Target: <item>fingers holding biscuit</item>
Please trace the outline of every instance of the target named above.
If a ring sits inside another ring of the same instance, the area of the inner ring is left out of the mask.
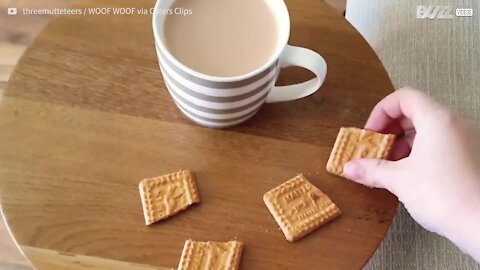
[[[414,129],[422,125],[422,118],[425,111],[432,110],[439,106],[436,102],[421,91],[410,88],[402,88],[389,95],[379,102],[372,111],[365,126],[366,129],[378,132],[390,133],[400,135],[406,130]]]
[[[415,138],[415,132],[411,132],[397,138],[397,139],[394,144],[390,153],[388,159],[394,161],[400,160],[409,156],[411,152],[413,146],[413,142]]]
[[[397,167],[396,162],[380,159],[372,159],[366,158],[364,159],[359,159],[353,160],[345,164],[344,169],[344,173],[345,177],[351,180],[356,182],[370,187],[379,188],[383,188],[388,190],[394,194],[396,194],[395,189],[395,179],[392,179],[392,175],[398,175],[400,172]]]

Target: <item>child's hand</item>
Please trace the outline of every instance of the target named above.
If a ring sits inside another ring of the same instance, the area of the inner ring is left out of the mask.
[[[480,262],[480,131],[470,123],[418,90],[404,88],[393,93],[378,103],[372,112],[364,129],[385,133],[391,133],[399,135],[390,156],[391,161],[368,159],[360,159],[349,162],[345,166],[344,171],[347,178],[368,186],[387,189],[398,197],[415,220],[428,230],[446,236]]]

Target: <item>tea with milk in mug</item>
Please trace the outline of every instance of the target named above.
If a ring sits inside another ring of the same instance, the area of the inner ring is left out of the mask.
[[[258,69],[270,59],[278,42],[278,27],[273,12],[265,0],[176,0],[169,10],[186,10],[191,12],[184,14],[170,14],[166,16],[164,30],[167,49],[179,62],[192,69],[203,74],[220,77],[231,77],[243,75]]]

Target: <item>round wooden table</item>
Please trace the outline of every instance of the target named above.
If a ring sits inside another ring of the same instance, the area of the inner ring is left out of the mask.
[[[237,239],[246,244],[240,269],[359,269],[366,263],[384,237],[396,210],[397,200],[386,191],[367,188],[327,173],[325,165],[340,126],[363,126],[373,106],[394,88],[376,55],[356,30],[320,0],[287,0],[292,22],[290,44],[311,48],[324,56],[328,64],[327,78],[320,91],[310,97],[292,102],[265,105],[257,115],[242,126],[225,130],[208,129],[193,124],[180,113],[167,93],[156,60],[150,15],[129,15],[63,16],[53,21],[39,36],[21,59],[10,81],[0,109],[0,191],[1,207],[7,223],[20,248],[38,269],[155,269],[176,268],[185,239],[221,241]],[[265,192],[300,173],[328,194],[344,212],[342,216],[295,244],[287,242],[262,201]],[[149,227],[145,227],[137,185],[141,179],[173,172],[180,168],[189,168],[196,174],[202,202],[177,216]],[[79,2],[78,7],[153,7],[153,1],[140,0],[90,1]],[[305,80],[313,76],[301,69],[288,69],[281,72],[279,84],[288,84]]]

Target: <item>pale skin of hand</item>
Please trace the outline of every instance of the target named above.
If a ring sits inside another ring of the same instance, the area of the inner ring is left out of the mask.
[[[420,91],[410,88],[401,88],[379,102],[373,110],[366,124],[365,129],[383,133],[390,133],[398,135],[397,140],[393,147],[389,160],[359,159],[348,162],[344,168],[345,176],[354,181],[372,187],[386,189],[397,196],[414,219],[426,229],[444,236],[456,244],[459,248],[473,257],[476,261],[480,263],[480,130],[474,125]]]

